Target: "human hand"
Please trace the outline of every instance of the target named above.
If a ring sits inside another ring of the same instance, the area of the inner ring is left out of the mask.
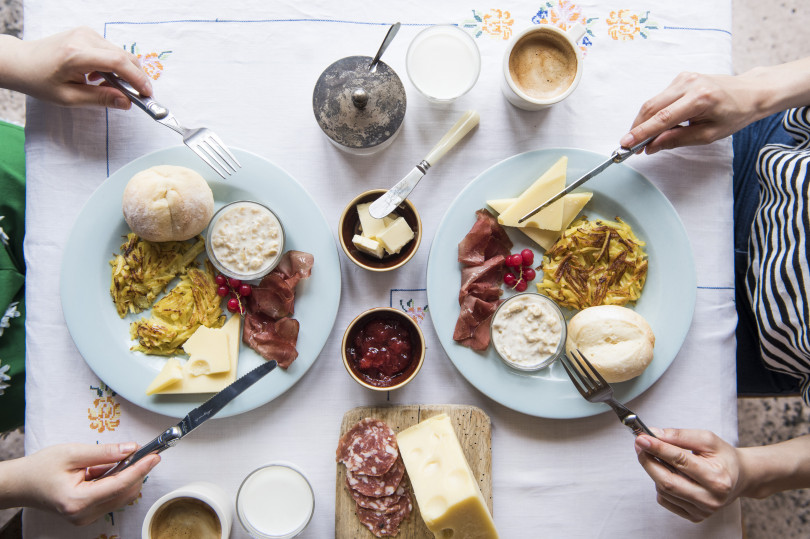
[[[17,42],[17,52],[12,61],[5,60],[6,79],[4,83],[10,88],[44,100],[67,106],[97,105],[121,109],[129,109],[131,104],[128,98],[120,91],[107,85],[87,84],[101,79],[97,71],[114,72],[129,83],[140,93],[149,97],[152,93],[149,77],[141,70],[138,58],[106,40],[89,28],[81,27],[38,40]]]
[[[622,137],[620,144],[624,147],[629,147],[651,136],[657,137],[646,146],[646,153],[652,154],[664,149],[669,149],[689,145],[707,144],[732,134],[762,116],[752,87],[754,83],[752,76],[706,75],[694,73],[680,73],[664,91],[644,103],[633,123],[631,131]]]
[[[87,525],[107,513],[125,505],[135,499],[140,491],[144,478],[161,459],[157,454],[149,455],[117,474],[93,481],[114,464],[125,458],[137,449],[137,444],[132,443],[98,445],[82,444],[67,444],[52,446],[19,460],[21,465],[16,468],[14,486],[18,491],[18,505],[38,508],[57,512],[75,525]]]
[[[640,463],[656,484],[658,503],[670,511],[693,522],[700,522],[739,497],[745,488],[746,478],[739,451],[711,432],[703,430],[667,429],[661,431],[656,429],[657,438],[645,435],[636,438],[635,447]],[[670,464],[679,473],[673,473],[653,457]]]

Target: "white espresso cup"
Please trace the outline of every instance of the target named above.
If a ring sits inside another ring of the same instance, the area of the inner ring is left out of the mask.
[[[585,34],[585,26],[577,24],[565,31],[553,25],[544,24],[532,26],[515,35],[508,45],[503,62],[503,74],[502,89],[505,96],[511,104],[524,110],[534,111],[542,109],[561,101],[570,95],[578,84],[583,72],[583,59],[582,52],[576,42]]]
[[[158,539],[178,537],[193,537],[197,539],[226,539],[230,536],[233,519],[233,501],[218,485],[206,482],[195,482],[184,486],[161,497],[151,506],[145,517],[142,528],[142,539]]]

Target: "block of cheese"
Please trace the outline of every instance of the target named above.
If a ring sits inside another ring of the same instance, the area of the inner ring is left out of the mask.
[[[544,249],[548,250],[559,238],[561,234],[579,214],[592,197],[592,193],[587,192],[585,193],[574,193],[566,195],[563,199],[563,218],[561,230],[553,231],[521,226],[516,228]],[[499,213],[509,207],[517,199],[498,199],[487,201],[487,204]]]
[[[528,188],[518,196],[516,201],[501,213],[498,217],[498,222],[502,225],[518,227],[518,220],[526,214],[564,189],[566,185],[566,177],[567,157],[563,156],[549,169]],[[563,201],[559,200],[520,224],[526,226],[549,230],[562,230]]]
[[[377,235],[377,239],[389,254],[398,254],[402,248],[414,238],[414,233],[403,217],[399,217]]]
[[[439,414],[397,434],[397,441],[423,520],[430,531],[438,538],[490,539],[498,537],[494,523],[453,428],[449,417],[445,414]]]
[[[183,376],[181,362],[176,358],[172,356],[167,362],[159,373],[146,389],[146,395],[151,395],[160,393],[168,387],[182,380]]]
[[[352,238],[353,245],[360,251],[380,259],[384,257],[384,249],[381,243],[374,239],[368,238],[364,236],[355,234]]]
[[[241,316],[233,315],[223,326],[217,330],[227,334],[229,367],[228,371],[206,375],[194,375],[190,372],[189,361],[184,364],[182,370],[182,379],[160,391],[161,394],[198,393],[214,393],[222,390],[236,379],[238,363],[239,348],[241,340],[241,334],[240,330]]]
[[[368,209],[371,203],[363,203],[357,205],[357,209],[363,236],[372,239],[377,238],[379,233],[386,227],[385,219],[377,219],[371,216]]]
[[[228,333],[219,329],[214,329],[204,326],[200,326],[183,345],[183,350],[189,355],[188,370],[194,375],[214,374],[228,371],[230,367]]]

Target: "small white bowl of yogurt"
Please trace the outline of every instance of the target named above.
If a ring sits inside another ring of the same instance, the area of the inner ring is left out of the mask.
[[[536,371],[548,366],[564,353],[567,333],[566,321],[558,305],[547,296],[528,292],[515,295],[503,302],[494,313],[491,326],[491,338],[494,348],[501,358],[509,367],[522,371]]]
[[[285,237],[282,225],[278,217],[267,207],[254,201],[236,201],[223,206],[214,214],[208,226],[205,244],[208,257],[217,270],[224,275],[242,280],[259,279],[274,269],[279,262],[284,249]]]
[[[290,539],[297,536],[306,528],[314,513],[314,495],[311,485],[302,472],[290,463],[276,462],[260,467],[249,474],[242,483],[237,493],[236,506],[238,519],[247,533],[255,539]]]

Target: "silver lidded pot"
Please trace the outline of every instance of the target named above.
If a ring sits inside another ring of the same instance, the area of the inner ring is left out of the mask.
[[[356,155],[371,155],[389,146],[400,131],[405,115],[407,100],[403,84],[394,70],[379,59],[399,28],[399,22],[390,28],[375,58],[364,56],[352,56],[340,59],[325,69],[318,79],[313,92],[313,110],[317,123],[333,143],[340,149]]]

